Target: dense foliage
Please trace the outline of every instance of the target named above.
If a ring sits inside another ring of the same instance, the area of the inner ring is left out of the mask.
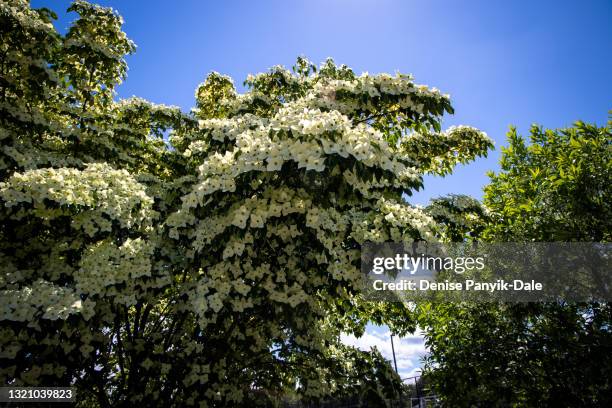
[[[506,304],[449,304],[425,305],[422,310],[422,324],[427,327],[427,341],[431,353],[428,359],[429,377],[441,397],[452,406],[540,406],[545,407],[612,406],[612,362],[608,357],[612,351],[612,305],[605,303],[570,304],[561,301],[556,303]],[[508,134],[508,146],[503,148],[500,173],[490,174],[491,182],[485,189],[484,207],[469,197],[448,197],[434,200],[428,210],[442,226],[447,235],[460,239],[500,242],[558,241],[581,242],[610,242],[612,229],[612,122],[605,128],[577,122],[573,127],[556,131],[532,127],[529,143],[512,128]]]
[[[51,10],[33,10],[26,0],[0,2],[0,226],[0,377],[5,385],[76,385],[81,406],[132,406],[140,401],[148,406],[249,406],[272,403],[288,388],[308,400],[355,393],[373,401],[396,397],[400,379],[377,351],[363,352],[340,343],[340,332],[361,334],[368,321],[387,324],[399,335],[415,328],[402,304],[374,304],[362,299],[358,249],[366,241],[409,241],[433,238],[434,220],[421,209],[407,204],[402,197],[421,187],[423,173],[448,174],[455,164],[469,162],[492,146],[485,134],[466,125],[441,131],[440,116],[453,110],[447,95],[415,83],[409,75],[356,75],[352,70],[329,61],[317,68],[301,57],[291,72],[279,66],[245,80],[246,92],[238,94],[230,78],[213,72],[196,90],[196,107],[191,114],[136,98],[115,101],[115,89],[127,72],[124,56],[136,48],[121,30],[122,19],[113,11],[78,0],[69,8],[79,15],[64,36],[53,28]]]

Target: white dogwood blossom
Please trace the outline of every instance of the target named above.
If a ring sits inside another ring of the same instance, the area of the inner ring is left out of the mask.
[[[317,67],[300,57],[292,71],[279,66],[246,79],[246,93],[237,92],[231,78],[212,72],[196,91],[196,105],[190,114],[135,98],[115,102],[114,90],[127,73],[124,55],[134,51],[134,45],[121,30],[121,19],[114,11],[78,0],[69,8],[80,16],[62,36],[54,30],[48,10],[32,10],[26,0],[1,3],[3,61],[0,106],[0,375],[6,384],[25,385],[76,384],[84,401],[97,401],[98,406],[249,406],[256,398],[271,399],[290,388],[311,402],[361,387],[374,387],[382,398],[393,397],[400,380],[379,353],[360,351],[340,343],[340,332],[359,333],[371,319],[407,332],[413,323],[396,318],[402,310],[364,300],[359,248],[366,242],[433,240],[436,216],[408,203],[405,197],[421,187],[424,173],[447,174],[455,165],[485,154],[492,142],[479,130],[465,126],[440,130],[441,115],[452,110],[449,97],[402,74],[358,74],[329,60]]]

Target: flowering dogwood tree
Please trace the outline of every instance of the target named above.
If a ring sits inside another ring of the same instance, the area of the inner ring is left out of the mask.
[[[77,386],[81,405],[106,407],[115,406],[246,406],[273,404],[288,389],[313,402],[334,395],[357,394],[366,399],[394,398],[399,388],[399,378],[377,351],[363,352],[340,343],[340,332],[360,335],[368,322],[387,324],[399,335],[415,328],[403,305],[370,303],[361,294],[360,247],[365,242],[431,240],[434,220],[419,208],[407,204],[403,198],[421,186],[424,173],[448,174],[455,164],[468,162],[491,148],[490,138],[474,128],[463,126],[441,131],[441,115],[453,112],[448,95],[415,83],[409,75],[360,75],[329,60],[318,68],[300,57],[292,71],[279,67],[245,80],[246,93],[238,93],[231,79],[213,72],[196,90],[196,108],[190,114],[135,98],[115,101],[115,88],[126,74],[125,56],[136,48],[121,30],[122,19],[113,11],[78,0],[69,8],[80,15],[63,37],[54,30],[51,10],[33,10],[26,0],[11,0],[0,3],[0,111],[0,376],[5,384]]]

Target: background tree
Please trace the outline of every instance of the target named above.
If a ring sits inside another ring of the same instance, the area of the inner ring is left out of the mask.
[[[427,362],[429,376],[445,401],[453,406],[609,406],[612,402],[612,365],[606,357],[612,350],[612,309],[608,303],[570,304],[560,302],[521,304],[452,304],[426,305],[422,311],[423,324],[427,326],[427,342],[431,353]],[[532,127],[529,144],[512,128],[508,134],[508,147],[502,149],[501,172],[490,175],[492,181],[485,189],[484,208],[456,204],[457,200],[444,199],[434,200],[428,211],[443,225],[442,234],[454,238],[484,240],[493,242],[566,241],[583,242],[587,241],[610,242],[612,190],[610,183],[612,166],[611,126],[599,127],[578,122],[573,127],[555,131]],[[472,235],[475,217],[476,224],[485,226],[477,236]]]
[[[239,95],[230,78],[213,72],[197,90],[195,114],[137,99],[115,101],[115,88],[126,74],[125,55],[136,48],[121,30],[122,19],[113,11],[78,0],[69,9],[79,15],[64,37],[53,29],[51,10],[33,10],[26,0],[0,2],[0,137],[2,144],[0,164],[0,376],[6,385],[76,385],[81,406],[121,407],[143,403],[149,406],[236,406],[271,405],[289,388],[308,401],[356,393],[378,404],[397,395],[400,379],[377,351],[365,352],[340,344],[340,332],[361,334],[369,321],[387,324],[399,335],[415,329],[402,304],[374,304],[362,298],[359,250],[363,241],[410,241],[432,238],[433,218],[402,200],[403,195],[421,187],[423,173],[447,174],[455,165],[485,154],[492,142],[479,130],[463,126],[441,131],[440,116],[453,110],[448,97],[414,82],[409,75],[359,75],[328,60],[318,68],[301,57],[292,71],[279,67],[246,79],[247,92]]]

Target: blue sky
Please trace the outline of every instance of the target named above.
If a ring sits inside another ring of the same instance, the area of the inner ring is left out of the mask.
[[[186,111],[193,107],[195,87],[213,70],[232,76],[239,85],[248,73],[257,73],[277,64],[291,66],[299,54],[319,63],[329,56],[357,71],[413,73],[417,82],[434,86],[451,95],[457,114],[445,118],[444,125],[467,124],[483,129],[495,140],[497,148],[489,157],[459,168],[453,175],[445,178],[427,178],[425,190],[413,196],[412,203],[426,204],[429,198],[449,193],[464,193],[480,198],[487,180],[486,171],[495,169],[508,126],[514,123],[524,134],[533,122],[548,127],[566,127],[576,120],[605,124],[612,105],[612,0],[561,1],[497,0],[469,1],[416,0],[202,1],[99,1],[117,9],[126,21],[124,29],[139,47],[136,54],[127,58],[130,68],[127,81],[119,88],[119,97],[139,96],[158,103],[178,105]],[[57,26],[63,32],[73,17],[60,12],[68,7],[69,1],[34,0],[32,5],[52,7],[60,16]],[[382,332],[371,330],[373,336]]]

